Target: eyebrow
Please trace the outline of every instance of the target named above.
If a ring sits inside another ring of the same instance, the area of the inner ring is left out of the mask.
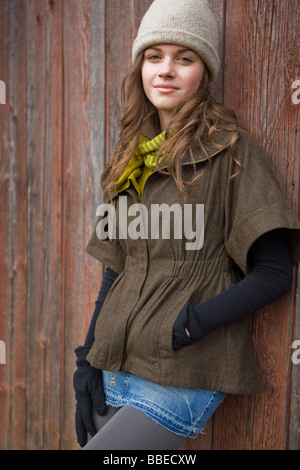
[[[190,52],[195,53],[192,49],[186,48],[182,48],[184,49],[178,49],[177,52],[179,53]],[[162,49],[156,46],[151,46],[146,49],[147,50],[155,50],[161,52],[162,50]]]

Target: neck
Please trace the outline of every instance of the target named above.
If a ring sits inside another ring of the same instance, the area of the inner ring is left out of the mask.
[[[167,129],[170,119],[171,115],[171,111],[163,110],[158,110],[158,114],[160,123],[160,128],[161,132],[165,131]]]

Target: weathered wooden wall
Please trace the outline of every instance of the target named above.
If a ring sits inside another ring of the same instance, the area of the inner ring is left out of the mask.
[[[94,223],[96,207],[101,201],[99,177],[118,135],[119,90],[122,78],[130,62],[131,46],[141,18],[152,0],[0,0],[0,79],[6,83],[6,105],[0,105],[1,160],[0,171],[0,339],[6,343],[6,365],[0,364],[0,449],[77,449],[74,425],[74,395],[72,383],[74,368],[73,349],[84,340],[102,274],[102,266],[83,252]],[[299,216],[299,106],[292,103],[292,82],[300,78],[299,35],[300,0],[211,0],[224,42],[220,49],[222,69],[216,84],[216,95],[235,110],[243,124],[254,134],[267,153],[290,205]],[[300,365],[294,365],[291,360],[293,339],[300,339],[299,288],[296,271],[294,287],[289,295],[254,315],[253,332],[262,379],[262,394],[254,397],[228,396],[209,424],[205,434],[187,444],[186,449],[300,449]]]

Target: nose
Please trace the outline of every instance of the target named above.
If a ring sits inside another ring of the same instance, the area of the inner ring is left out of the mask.
[[[164,60],[161,64],[160,70],[159,71],[158,76],[162,78],[173,78],[175,75],[175,73],[172,62],[171,60]]]

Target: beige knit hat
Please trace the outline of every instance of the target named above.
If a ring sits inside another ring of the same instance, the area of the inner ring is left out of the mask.
[[[215,79],[219,71],[220,63],[217,51],[218,49],[218,27],[207,0],[154,0],[150,7],[143,18],[136,38],[133,44],[132,51],[132,61],[134,62],[139,54],[144,50],[154,44],[178,44],[189,48],[197,52],[208,67],[210,82]]]

